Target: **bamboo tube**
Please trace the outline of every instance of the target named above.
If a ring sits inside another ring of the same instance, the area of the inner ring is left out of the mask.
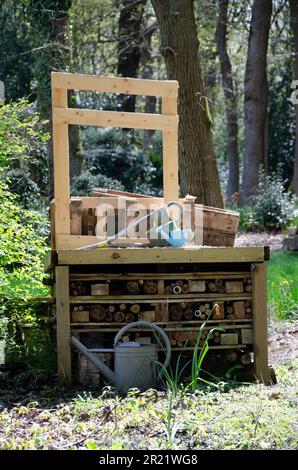
[[[130,311],[135,314],[139,313],[141,309],[140,305],[138,304],[134,304],[130,306]]]
[[[118,323],[126,321],[125,320],[125,316],[124,312],[119,311],[114,313],[114,321]]]
[[[109,304],[108,309],[110,313],[114,313],[116,310],[115,306],[114,305],[110,305]]]
[[[187,320],[191,320],[193,317],[193,313],[191,309],[187,309],[183,312],[185,313],[183,314],[185,319]]]
[[[125,316],[125,320],[127,323],[131,323],[135,321],[135,317],[133,313],[129,312],[128,313],[127,312]]]
[[[127,291],[131,294],[136,294],[140,292],[140,290],[138,282],[134,281],[129,281],[128,283],[127,281],[126,287]]]
[[[104,318],[106,322],[112,322],[113,320],[113,314],[111,312],[107,311],[105,314],[105,317]]]
[[[121,311],[126,311],[126,305],[122,303],[122,304],[119,305],[120,312]]]
[[[240,358],[240,362],[244,365],[247,365],[251,363],[251,357],[249,353],[245,352],[246,353],[241,354]]]
[[[207,288],[208,286],[208,289],[209,291],[214,293],[217,292],[217,287],[215,283],[213,282],[209,282]]]

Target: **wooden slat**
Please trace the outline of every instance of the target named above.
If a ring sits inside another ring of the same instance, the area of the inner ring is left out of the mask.
[[[56,72],[52,72],[51,76],[53,85],[58,88],[103,92],[110,93],[117,93],[133,95],[158,96],[172,96],[177,97],[178,93],[178,82],[176,81],[164,80],[166,81],[155,80],[137,79],[117,77],[76,74]]]
[[[163,130],[163,179],[164,199],[165,203],[173,200],[178,201],[179,195],[178,168],[178,128],[173,126],[171,128]],[[177,100],[175,96],[174,98],[168,97],[162,97],[162,111],[164,115],[171,116],[177,115]]]
[[[178,124],[178,116],[169,116],[157,114],[133,113],[125,112],[107,111],[91,110],[72,108],[64,109],[57,107],[53,107],[53,114],[55,122],[59,124],[87,125],[94,126],[113,127],[128,128],[169,131],[177,128]]]
[[[120,273],[78,273],[71,273],[70,278],[74,280],[90,281],[101,280],[131,280],[148,279],[153,280],[157,279],[162,280],[172,279],[176,280],[179,279],[188,280],[193,279],[197,280],[204,279],[216,279],[220,278],[227,279],[240,279],[251,276],[251,272],[219,272],[215,271],[212,273],[209,272],[205,273],[201,272],[183,273],[147,273],[128,273],[124,274]]]
[[[264,262],[264,247],[236,247],[232,248],[212,247],[190,247],[188,248],[129,248],[125,249],[109,248],[82,251],[78,250],[58,250],[58,265],[64,265],[115,264],[137,264],[170,263],[226,263]]]
[[[258,380],[266,385],[270,384],[269,383],[268,350],[267,314],[267,298],[266,291],[267,293],[266,278],[266,263],[256,264],[252,272],[253,292],[253,313],[254,311],[253,320],[254,350],[255,373]]]
[[[141,303],[149,302],[154,303],[163,300],[170,302],[176,303],[178,302],[195,300],[207,302],[211,300],[218,301],[228,301],[247,300],[251,299],[251,294],[218,294],[206,293],[198,294],[192,293],[194,294],[181,294],[177,295],[173,294],[169,295],[167,294],[146,294],[124,295],[113,295],[103,296],[105,295],[97,296],[75,296],[70,298],[70,303],[114,303],[121,302],[134,303],[137,301]]]
[[[56,301],[57,323],[57,344],[58,366],[58,375],[59,383],[64,384],[71,384],[71,359],[70,336],[70,322],[69,299],[69,266],[58,266],[56,269]]]
[[[69,154],[68,131],[68,125],[61,122],[58,123],[55,117],[55,113],[53,110],[53,147],[54,169],[54,185],[55,207],[55,234],[70,234],[70,220],[69,201],[70,197],[69,188]],[[62,109],[67,106],[67,90],[53,87],[52,90],[52,101],[53,109]]]

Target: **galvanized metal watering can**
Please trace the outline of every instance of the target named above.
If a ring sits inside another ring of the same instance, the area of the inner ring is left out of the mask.
[[[115,384],[116,388],[121,392],[125,393],[132,388],[137,388],[142,391],[152,388],[156,388],[159,379],[169,363],[171,355],[171,345],[168,337],[164,331],[155,324],[144,321],[137,321],[124,326],[115,336],[113,349],[97,349],[96,352],[114,352],[115,356],[114,365],[114,371],[109,368],[106,364],[91,352],[96,350],[89,350],[78,340],[74,337],[71,337],[71,344],[82,352],[100,371],[108,380]],[[157,344],[141,344],[136,342],[118,343],[121,336],[130,329],[137,327],[145,327],[157,331],[163,340],[166,351],[166,358],[158,373],[157,368],[158,361],[157,348]]]

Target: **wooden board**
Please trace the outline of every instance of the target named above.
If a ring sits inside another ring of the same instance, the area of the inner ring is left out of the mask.
[[[71,360],[70,337],[70,322],[69,299],[69,266],[58,266],[56,269],[56,302],[57,324],[57,345],[58,367],[58,379],[60,384],[71,384]]]
[[[178,94],[178,82],[174,80],[159,80],[137,79],[108,76],[101,76],[80,74],[76,74],[56,72],[52,72],[51,77],[53,85],[57,88],[61,88],[73,90],[99,91],[109,93],[119,93],[133,95],[158,96],[172,96],[177,98]]]
[[[256,264],[252,272],[253,298],[253,313],[254,311],[253,320],[254,342],[254,354],[255,372],[257,379],[267,385],[269,384],[268,350],[267,312],[266,263],[261,264]]]
[[[62,123],[58,123],[53,112],[53,147],[54,169],[54,185],[55,207],[55,228],[56,234],[70,234],[70,220],[69,201],[70,197],[69,184],[69,153],[68,130],[68,125]],[[58,89],[52,86],[52,103],[54,108],[63,110],[67,105],[67,91],[64,89]]]
[[[264,247],[244,247],[227,248],[205,247],[202,248],[190,247],[188,248],[129,248],[125,249],[107,248],[91,250],[57,250],[59,265],[121,264],[142,264],[165,263],[240,263],[249,262],[254,263],[263,262],[264,258]],[[91,237],[88,237],[90,242]]]
[[[111,111],[105,111],[71,108],[65,108],[53,107],[53,118],[58,125],[83,125],[109,127],[131,128],[151,130],[172,131],[178,129],[178,116],[155,114],[135,113]],[[173,150],[176,143],[175,141],[171,143],[171,149]]]

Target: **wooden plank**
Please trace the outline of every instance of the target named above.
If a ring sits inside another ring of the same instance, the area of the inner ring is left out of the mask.
[[[55,234],[70,234],[70,220],[69,201],[70,197],[69,188],[69,154],[68,131],[68,125],[61,122],[56,121],[54,109],[62,109],[67,107],[67,90],[53,87],[52,92],[53,118],[53,148],[54,170],[54,186],[55,208]]]
[[[53,107],[53,115],[55,122],[63,126],[68,124],[77,125],[84,125],[110,127],[129,128],[153,130],[172,131],[173,135],[178,127],[178,116],[169,116],[157,114],[134,113],[111,111],[105,111],[71,108],[65,109],[57,107]],[[169,150],[174,152],[174,146],[172,143]]]
[[[243,294],[241,295],[233,294],[229,296],[224,294],[214,294],[207,293],[203,294],[182,294],[178,295],[172,294],[145,294],[125,295],[121,295],[95,296],[97,295],[89,296],[76,296],[70,297],[70,303],[114,303],[118,301],[125,301],[129,303],[133,303],[137,300],[142,303],[149,302],[153,303],[153,302],[158,300],[161,304],[163,300],[164,303],[171,302],[175,303],[183,301],[189,301],[198,299],[198,300],[207,302],[212,300],[220,302],[221,301],[243,300],[251,299],[251,296],[248,294]]]
[[[129,248],[125,249],[117,248],[106,248],[91,250],[58,250],[58,263],[59,265],[120,264],[143,264],[166,263],[242,263],[250,262],[253,263],[263,262],[264,258],[264,247],[235,247],[231,248],[215,247],[189,247],[187,248]]]
[[[252,272],[253,294],[253,313],[254,311],[253,320],[254,342],[254,357],[255,373],[258,380],[266,385],[270,384],[269,383],[268,350],[267,314],[267,296],[266,273],[266,263],[256,264]]]
[[[107,236],[101,235],[102,236],[88,235],[56,235],[56,249],[61,250],[75,250],[79,248],[91,245],[107,239]],[[119,238],[114,243],[115,245],[130,246],[133,244],[144,245],[150,246],[151,244],[150,240],[146,238]]]
[[[173,200],[178,202],[179,196],[178,167],[178,126],[163,130],[163,188],[164,202],[166,203]],[[177,100],[175,96],[174,98],[168,97],[162,97],[162,114],[169,116],[173,116],[177,115]]]
[[[110,93],[117,93],[133,95],[158,96],[172,96],[177,97],[178,93],[178,82],[173,80],[159,80],[137,79],[117,77],[76,74],[56,72],[52,72],[51,76],[53,85],[58,88],[92,91],[96,91]]]
[[[70,200],[70,233],[73,235],[81,235],[82,233],[82,203],[81,199]]]
[[[160,320],[156,320],[155,323],[159,325],[166,325],[175,326],[176,323],[179,324],[180,329],[185,327],[181,327],[181,325],[190,325],[194,324],[196,325],[200,325],[205,322],[208,324],[223,324],[227,328],[232,328],[251,329],[252,320],[220,320],[190,320],[192,321],[184,320],[176,321]],[[123,326],[123,322],[89,322],[84,325],[89,326],[110,326],[121,327]],[[85,326],[80,323],[71,322],[71,326]],[[214,328],[214,325],[209,327],[209,329]]]
[[[178,273],[127,273],[124,274],[120,273],[78,273],[72,272],[70,275],[70,279],[90,281],[111,279],[116,280],[121,280],[158,279],[162,280],[168,279],[172,279],[176,280],[180,278],[181,279],[187,280],[191,279],[195,280],[204,279],[212,279],[221,277],[225,279],[230,278],[242,278],[252,274],[249,272],[235,272],[237,273],[229,272],[212,272],[200,273],[196,272]],[[164,292],[159,291],[160,294]]]
[[[58,367],[58,379],[60,384],[71,384],[71,359],[70,336],[70,321],[69,298],[69,266],[58,266],[56,269],[56,303],[57,325],[57,345]]]

